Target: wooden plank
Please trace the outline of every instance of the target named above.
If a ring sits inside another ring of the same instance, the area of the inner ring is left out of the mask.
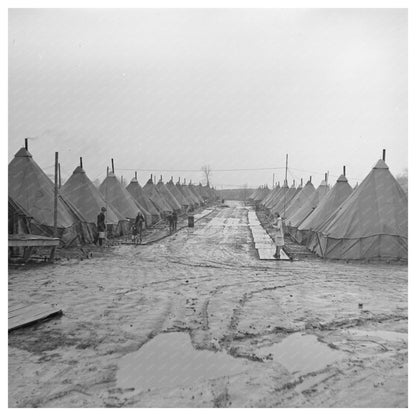
[[[17,309],[18,310],[9,311],[9,315],[8,313],[9,318],[11,318],[29,313],[35,314],[38,313],[42,313],[46,311],[50,310],[51,306],[49,305],[40,304],[40,305],[36,304],[34,305],[29,305],[23,308]]]
[[[11,239],[9,237],[8,243],[8,247],[52,247],[59,246],[59,239],[53,240],[39,240],[29,239],[31,240]]]
[[[278,259],[274,258],[275,251],[276,251],[274,247],[273,249],[258,249],[259,256],[260,260],[272,260],[276,261]],[[283,250],[280,250],[280,260],[287,261],[291,260],[290,259]]]
[[[62,315],[62,310],[57,307],[51,305],[43,304],[35,304],[33,305],[27,305],[24,307],[10,311],[9,310],[8,329],[9,332],[13,330],[39,322],[43,320]]]
[[[27,307],[28,305],[23,304],[19,303],[17,303],[12,305],[11,306],[9,302],[8,313],[9,311],[9,315],[11,311],[13,311]]]

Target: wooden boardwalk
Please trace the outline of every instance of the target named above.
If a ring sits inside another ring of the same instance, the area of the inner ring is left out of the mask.
[[[8,311],[8,332],[12,331],[16,329],[31,325],[50,318],[62,315],[63,311],[56,306],[45,304],[35,304],[27,305],[15,303],[13,304],[9,304]]]
[[[276,249],[275,243],[267,232],[262,226],[259,220],[255,211],[249,209],[248,213],[248,217],[249,227],[252,233],[253,238],[256,250],[257,250],[260,260],[278,260],[274,256]],[[280,260],[290,260],[289,256],[282,250],[280,250]]]

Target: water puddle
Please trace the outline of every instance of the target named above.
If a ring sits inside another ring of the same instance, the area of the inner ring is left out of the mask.
[[[188,333],[165,333],[157,336],[145,344],[137,351],[127,355],[120,360],[117,376],[117,386],[124,389],[131,388],[140,391],[157,388],[169,388],[194,385],[207,380],[227,376],[235,375],[244,372],[247,368],[247,361],[234,358],[225,353],[194,349]]]
[[[273,359],[281,364],[288,370],[293,373],[300,373],[305,374],[311,372],[320,370],[324,368],[328,365],[343,358],[345,353],[330,348],[326,344],[319,342],[316,336],[297,333],[290,335],[280,342],[269,347],[260,348],[257,355],[264,356],[272,355]]]

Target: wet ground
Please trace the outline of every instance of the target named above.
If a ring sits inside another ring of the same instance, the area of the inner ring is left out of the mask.
[[[407,407],[408,350],[407,329],[407,266],[333,263],[313,258],[292,262],[258,261],[248,223],[248,210],[239,203],[229,203],[229,207],[218,208],[191,228],[184,228],[174,235],[149,246],[121,246],[113,249],[108,256],[81,261],[75,259],[55,264],[9,271],[9,301],[58,304],[64,311],[63,317],[12,332],[9,336],[9,407],[244,407]]]

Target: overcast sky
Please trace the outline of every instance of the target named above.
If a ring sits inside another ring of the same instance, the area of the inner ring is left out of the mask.
[[[328,169],[333,183],[345,164],[351,183],[362,180],[381,155],[383,147],[387,149],[387,162],[393,174],[401,173],[407,166],[407,14],[405,9],[307,9],[158,9],[109,10],[99,9],[23,10],[9,11],[9,161],[24,143],[24,137],[30,137],[30,150],[38,164],[48,173],[53,173],[54,152],[58,150],[64,177],[70,176],[82,155],[89,179],[103,178],[112,156],[115,160],[116,173],[130,180],[136,167],[140,183],[144,183],[150,173],[179,176],[199,182],[201,178],[200,167],[208,163],[213,170],[212,183],[217,186],[271,184],[273,171],[281,182],[284,177],[284,169],[269,170],[219,171],[226,169],[261,169],[285,166],[285,153],[289,154],[289,180],[312,177],[317,186]]]

